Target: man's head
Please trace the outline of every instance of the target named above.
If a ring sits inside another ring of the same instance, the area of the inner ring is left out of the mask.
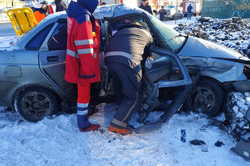
[[[103,6],[101,5],[106,5],[106,3],[105,2],[101,2],[100,5]]]
[[[43,1],[39,4],[41,4],[41,8],[45,13],[48,9],[48,2],[47,1]]]
[[[147,0],[142,0],[143,5],[146,5],[144,6],[149,5],[149,1]]]
[[[98,0],[71,0],[70,4],[68,6],[67,11],[67,15],[68,17],[76,19],[79,24],[83,23],[86,19],[86,15],[94,12],[98,4]],[[88,13],[89,12],[91,13]]]
[[[48,5],[48,2],[47,1],[43,1],[39,3],[43,5]]]
[[[44,10],[47,10],[48,9],[48,5],[44,4],[40,7]]]
[[[98,0],[73,0],[78,2],[77,3],[83,8],[86,8],[89,12],[93,13],[96,8],[98,4]]]

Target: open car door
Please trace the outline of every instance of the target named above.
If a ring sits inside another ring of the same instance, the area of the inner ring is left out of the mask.
[[[141,127],[135,129],[135,132],[140,133],[151,132],[152,130],[156,130],[160,128],[164,124],[168,122],[174,114],[180,110],[188,97],[192,93],[192,88],[198,77],[192,81],[190,74],[186,68],[181,62],[178,56],[173,53],[169,52],[164,49],[162,49],[152,46],[150,49],[151,56],[147,58],[144,64],[144,68],[143,75],[147,85],[149,85],[145,87],[153,88],[150,90],[146,90],[148,94],[144,94],[143,96],[147,96],[142,103],[142,107],[140,117],[143,119],[139,120],[145,124],[145,125]],[[157,103],[158,101],[157,97],[159,96],[157,90],[161,89],[170,88],[181,88],[174,96],[171,100],[172,100],[170,104],[165,104],[163,110],[165,111],[157,121],[148,123],[145,119],[151,111],[157,107]]]
[[[145,73],[148,78],[152,82],[157,82],[159,87],[160,88],[175,87],[182,86],[186,86],[192,84],[192,80],[189,74],[187,69],[181,62],[179,57],[175,54],[170,52],[165,49],[158,48],[154,46],[153,45],[150,49],[150,54],[151,54],[150,58],[147,59],[145,65]]]

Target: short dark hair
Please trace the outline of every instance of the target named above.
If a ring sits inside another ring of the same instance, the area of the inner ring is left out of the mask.
[[[39,3],[42,4],[46,4],[47,6],[48,2],[47,1],[43,1]]]

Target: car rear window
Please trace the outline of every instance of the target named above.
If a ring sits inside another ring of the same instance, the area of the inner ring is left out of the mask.
[[[39,50],[43,42],[53,26],[53,24],[51,24],[49,25],[36,34],[28,43],[26,46],[26,49],[29,50]]]
[[[66,22],[64,23],[60,23],[56,28],[52,35],[48,41],[47,45],[49,50],[66,50],[67,44],[67,24]]]

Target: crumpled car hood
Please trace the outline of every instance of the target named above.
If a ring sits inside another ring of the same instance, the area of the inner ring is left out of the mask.
[[[221,82],[228,82],[232,81],[245,80],[246,78],[243,72],[244,67],[244,63],[249,62],[249,58],[245,57],[239,53],[229,48],[201,39],[193,37],[188,37],[187,41],[181,50],[178,54],[180,57],[184,65],[189,68],[195,68],[200,69],[201,75],[215,79]]]
[[[208,41],[198,38],[190,36],[187,40],[186,43],[178,55],[181,56],[199,57],[210,58],[218,58],[235,59],[250,60],[246,57],[245,57],[239,53],[231,49],[221,45]]]

